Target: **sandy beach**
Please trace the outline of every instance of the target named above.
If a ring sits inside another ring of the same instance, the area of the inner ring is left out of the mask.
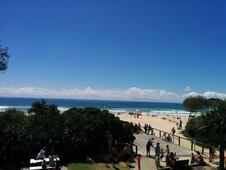
[[[144,128],[144,124],[150,124],[152,127],[153,128],[170,133],[172,133],[171,131],[173,127],[174,127],[176,131],[175,134],[176,135],[175,137],[173,140],[175,144],[178,144],[178,137],[176,137],[177,136],[182,137],[184,137],[180,139],[180,145],[183,147],[190,149],[191,147],[191,143],[181,132],[185,127],[188,120],[188,116],[184,115],[183,116],[179,115],[153,115],[155,116],[149,115],[151,116],[143,115],[139,116],[139,118],[127,114],[122,113],[124,114],[115,115],[121,120],[134,123],[140,123],[142,128],[143,126]],[[203,148],[195,143],[194,144],[194,150],[197,151],[201,152]],[[178,123],[181,119],[182,121],[182,129],[178,130],[177,127],[177,121]],[[207,157],[208,154],[208,148],[205,148],[204,152]],[[154,132],[157,137],[159,136],[159,132],[155,131]]]
[[[182,120],[182,129],[183,131],[188,120],[188,116],[169,115],[160,115],[154,116],[150,115],[150,116],[145,115],[139,116],[139,118],[136,117],[132,115],[132,116],[125,113],[116,115],[121,120],[134,123],[140,123],[143,128],[144,124],[149,124],[154,128],[159,129],[166,132],[171,133],[171,129],[174,127],[176,131],[175,135],[177,135],[183,137],[185,137],[181,134],[181,130],[177,130],[177,122],[179,123],[180,120]]]

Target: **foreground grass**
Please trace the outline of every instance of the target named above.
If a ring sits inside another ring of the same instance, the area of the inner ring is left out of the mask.
[[[111,166],[113,165],[111,164],[97,163],[91,164],[75,163],[70,164],[68,166],[68,170],[117,170]],[[116,166],[118,169],[119,170],[129,170],[129,168],[127,168],[125,163],[121,163],[121,161],[118,165],[117,163]]]

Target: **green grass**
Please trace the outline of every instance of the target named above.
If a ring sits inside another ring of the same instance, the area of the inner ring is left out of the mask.
[[[97,163],[89,164],[77,163],[73,163],[68,165],[68,170],[115,170],[112,166],[112,164]],[[118,163],[120,164],[116,164],[116,167],[120,170],[129,170],[129,168],[127,168],[125,163]]]

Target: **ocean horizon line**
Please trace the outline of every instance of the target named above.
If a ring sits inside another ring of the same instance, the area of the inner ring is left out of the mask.
[[[101,101],[105,102],[103,101],[110,102],[129,102],[134,103],[132,102],[139,103],[158,103],[175,104],[184,104],[181,102],[176,102],[160,101],[155,101],[139,100],[123,100],[117,99],[119,100],[115,99],[90,99],[92,98],[88,99],[74,98],[64,98],[58,97],[60,98],[56,97],[32,97],[34,96],[30,97],[26,96],[25,97],[21,96],[0,96],[0,99],[29,99],[46,100],[70,100],[87,101]]]

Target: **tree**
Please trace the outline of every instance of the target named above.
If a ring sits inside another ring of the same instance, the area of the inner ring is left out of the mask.
[[[220,166],[221,170],[225,169],[224,168],[224,153],[226,138],[226,101],[218,100],[218,103],[214,103],[217,105],[215,107],[204,114],[202,114],[201,118],[203,122],[204,126],[203,125],[200,129],[202,134],[203,133],[204,134],[206,139],[208,139],[208,142],[214,143],[215,145],[219,146],[220,150]]]
[[[74,159],[70,161],[80,160],[81,162],[86,156],[90,156],[98,160],[100,156],[105,153],[109,152],[109,148],[111,143],[113,144],[117,143],[118,144],[132,143],[134,139],[132,125],[126,122],[121,121],[112,114],[105,110],[101,110],[96,108],[73,108],[63,113],[64,120],[65,120],[64,126],[65,132],[65,137],[64,141],[66,141],[65,147],[63,152],[69,157],[71,157],[67,159]],[[74,153],[79,153],[79,155],[75,155]]]
[[[1,167],[5,167],[13,169],[20,169],[17,167],[21,167],[25,160],[28,160],[27,153],[27,149],[30,142],[29,135],[29,123],[27,117],[23,114],[25,113],[15,110],[8,110],[8,111],[0,113],[0,163]]]
[[[9,56],[8,52],[8,48],[2,48],[0,45],[0,71],[5,71],[7,68]]]
[[[48,104],[43,100],[36,102],[33,103],[31,108],[28,110],[30,123],[30,129],[32,129],[31,134],[33,145],[32,147],[37,153],[40,148],[47,147],[48,151],[52,150],[52,149],[56,150],[59,144],[62,137],[63,131],[63,122],[62,117],[59,110],[58,110],[56,105],[52,104],[50,105]]]
[[[195,97],[190,97],[186,98],[183,102],[183,104],[185,108],[185,110],[190,112],[189,118],[192,117],[192,113],[195,113],[195,117],[197,112],[202,110],[206,108],[207,104],[207,99],[201,96],[197,96]]]
[[[219,146],[220,150],[220,168],[223,170],[224,168],[224,151],[226,139],[226,101],[224,101],[220,99],[216,99],[210,98],[212,99],[204,100],[198,100],[203,102],[204,103],[200,103],[201,107],[198,107],[203,109],[204,110],[200,116],[193,118],[190,119],[187,124],[185,128],[185,134],[186,134],[190,137],[207,144],[207,145],[214,144],[215,146]],[[198,103],[197,101],[194,105]],[[188,99],[191,100],[193,99]]]
[[[29,159],[35,157],[40,149],[44,147],[47,155],[53,150],[58,154],[61,159],[61,162],[66,164],[71,162],[84,161],[87,156],[90,156],[97,161],[103,161],[103,155],[111,150],[111,146],[128,143],[132,143],[134,139],[133,132],[133,128],[130,123],[121,121],[112,114],[105,110],[101,110],[96,108],[73,108],[61,114],[56,105],[47,103],[43,100],[33,103],[28,115],[26,115],[22,112],[15,110],[9,110],[5,112],[0,112],[0,164],[1,168],[18,169],[29,165]]]

